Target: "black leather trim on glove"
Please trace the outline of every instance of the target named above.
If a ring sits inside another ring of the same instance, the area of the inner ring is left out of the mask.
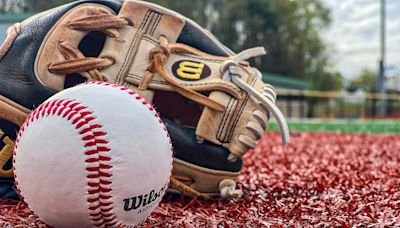
[[[174,150],[174,156],[177,158],[190,163],[206,168],[223,171],[238,172],[241,170],[242,164],[242,159],[238,157],[237,161],[233,162],[228,161],[227,157],[228,157],[230,153],[228,149],[211,143],[206,141],[201,144],[197,142],[196,138],[195,129],[191,127],[186,127],[168,120],[164,118],[163,121],[166,126],[171,137]]]

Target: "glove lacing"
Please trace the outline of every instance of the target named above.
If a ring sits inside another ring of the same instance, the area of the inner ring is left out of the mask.
[[[284,117],[275,104],[276,96],[276,92],[271,86],[265,85],[261,94],[241,79],[242,75],[249,73],[243,70],[243,65],[247,65],[244,60],[266,54],[264,48],[257,48],[246,50],[234,56],[226,57],[213,56],[183,44],[175,43],[169,43],[165,37],[160,37],[159,45],[152,49],[149,55],[149,65],[138,87],[139,90],[145,90],[151,81],[155,72],[161,77],[181,95],[196,102],[219,112],[223,112],[225,108],[223,105],[195,91],[183,86],[165,72],[164,65],[171,53],[184,53],[203,57],[214,60],[225,61],[221,68],[221,72],[225,81],[230,81],[247,93],[275,117],[281,130],[282,142],[286,145],[289,141],[289,133],[287,124]],[[64,57],[65,61],[50,64],[48,68],[49,72],[56,74],[64,75],[78,73],[90,80],[108,81],[103,75],[99,71],[111,66],[116,62],[112,57],[85,57],[83,53],[77,48],[67,41],[59,42],[58,49]],[[80,18],[67,24],[70,29],[89,32],[94,31],[100,31],[104,33],[108,36],[116,39],[120,42],[125,42],[121,37],[118,29],[133,24],[126,19],[110,14],[107,11],[98,9],[90,11],[88,16]],[[249,147],[254,148],[257,142],[249,137],[244,135],[239,135],[239,141]],[[256,124],[248,123],[247,128],[256,134],[258,140],[264,130]],[[257,110],[253,114],[254,118],[258,120],[262,126],[266,121],[264,115]],[[223,185],[220,192],[224,192],[226,198],[241,194],[237,192],[228,193]],[[232,161],[237,159],[236,155],[232,154],[227,158]],[[203,195],[193,189],[191,195],[198,196]],[[229,93],[236,98],[240,98],[238,93]]]
[[[268,110],[269,110],[276,119],[280,128],[282,136],[282,142],[286,145],[289,141],[289,131],[284,117],[280,111],[274,103],[276,98],[276,93],[272,87],[265,85],[263,95],[256,91],[245,82],[241,80],[241,75],[245,74],[241,66],[244,60],[266,54],[264,48],[255,48],[246,50],[234,56],[226,57],[213,56],[195,49],[186,45],[175,43],[169,44],[166,38],[161,37],[159,44],[150,52],[149,59],[149,66],[143,78],[138,87],[141,90],[145,90],[153,77],[154,73],[158,73],[167,83],[183,96],[222,113],[226,109],[223,105],[197,92],[183,86],[165,72],[164,65],[170,54],[171,53],[185,53],[208,58],[208,59],[225,61],[221,68],[221,72],[225,81],[231,81],[240,88],[250,94],[259,103]],[[59,44],[58,48],[66,60],[59,63],[50,64],[48,68],[51,73],[66,75],[68,74],[79,73],[91,80],[97,80],[106,81],[107,79],[101,74],[100,70],[112,66],[116,61],[109,57],[96,58],[94,57],[85,57],[81,51],[65,40]],[[90,15],[80,18],[68,23],[68,28],[81,31],[99,31],[104,32],[107,36],[115,38],[121,42],[123,42],[117,29],[122,28],[131,24],[127,19],[112,15],[103,10],[97,9],[89,12]],[[251,148],[255,147],[256,141],[248,137],[243,136],[240,141]],[[254,125],[249,125],[250,130],[258,134],[263,133]],[[260,115],[253,113],[255,119],[260,119]],[[233,96],[238,99],[238,95],[234,93]]]
[[[286,122],[285,118],[277,106],[275,105],[274,92],[270,87],[264,87],[265,94],[261,94],[241,79],[242,75],[246,73],[239,65],[242,61],[252,58],[260,56],[267,54],[266,53],[265,49],[261,47],[256,48],[248,49],[238,54],[231,60],[224,62],[220,69],[223,76],[223,80],[227,81],[231,81],[240,88],[248,93],[259,103],[265,108],[269,110],[275,118],[281,131],[282,141],[283,144],[288,144],[290,140],[289,130]]]

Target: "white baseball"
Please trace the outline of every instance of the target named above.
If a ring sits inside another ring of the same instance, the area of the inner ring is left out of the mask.
[[[49,225],[56,227],[99,227],[134,226],[144,221],[159,203],[166,190],[171,173],[172,163],[172,148],[168,134],[161,120],[150,104],[133,91],[123,87],[107,83],[93,82],[65,90],[53,96],[31,113],[19,132],[14,153],[14,171],[16,183],[21,195],[34,213]]]

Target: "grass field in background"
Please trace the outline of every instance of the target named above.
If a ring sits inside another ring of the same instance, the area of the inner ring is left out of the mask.
[[[400,134],[400,120],[309,120],[305,119],[303,120],[289,120],[288,123],[290,131],[295,132],[334,132],[365,133],[373,133]],[[272,121],[269,125],[269,130],[277,131],[278,129],[276,122]]]

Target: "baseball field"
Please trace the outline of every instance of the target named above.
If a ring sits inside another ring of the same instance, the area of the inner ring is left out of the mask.
[[[186,198],[175,195],[166,195],[160,205],[152,214],[143,226],[159,226],[190,227],[195,226],[206,227],[261,227],[276,226],[280,227],[284,224],[302,227],[309,225],[320,227],[351,227],[355,226],[368,227],[391,227],[400,226],[400,133],[400,121],[388,121],[384,120],[374,121],[342,121],[314,120],[312,121],[290,121],[289,126],[291,130],[292,142],[287,146],[281,146],[279,133],[273,131],[264,135],[257,148],[244,158],[244,167],[238,186],[245,193],[241,199],[208,201]],[[45,225],[22,202],[2,201],[0,205],[0,226],[5,227],[41,227]],[[276,130],[276,124],[271,124],[269,129]]]

